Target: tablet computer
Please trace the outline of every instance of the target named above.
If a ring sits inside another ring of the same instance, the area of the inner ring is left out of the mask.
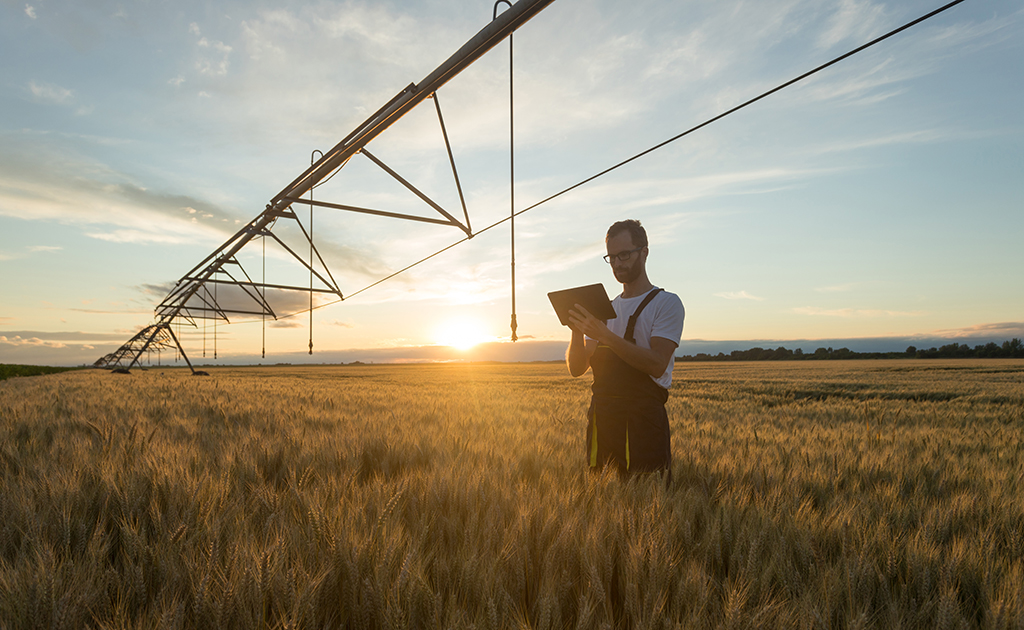
[[[595,317],[604,321],[616,318],[616,314],[608,297],[604,285],[600,283],[562,290],[548,293],[548,297],[562,325],[569,326],[569,318],[568,311],[578,304],[582,306]]]

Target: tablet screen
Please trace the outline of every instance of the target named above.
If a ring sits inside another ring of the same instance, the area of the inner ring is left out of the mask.
[[[615,312],[602,284],[594,284],[585,286],[550,292],[548,296],[562,325],[569,325],[568,311],[578,303],[586,309],[595,317],[604,321],[616,318]]]

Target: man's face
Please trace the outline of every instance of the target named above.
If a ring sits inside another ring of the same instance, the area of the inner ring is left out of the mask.
[[[646,255],[645,249],[634,251],[636,247],[628,231],[622,231],[606,241],[607,252],[612,259],[610,264],[616,280],[623,284],[627,284],[636,280],[644,270]],[[625,261],[619,260],[617,255],[626,252],[632,252]]]

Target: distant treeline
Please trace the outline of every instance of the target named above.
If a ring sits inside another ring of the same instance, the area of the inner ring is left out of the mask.
[[[806,353],[801,349],[791,350],[784,347],[769,349],[757,347],[746,350],[736,350],[727,355],[721,352],[716,355],[701,353],[676,357],[677,362],[730,361],[830,360],[915,358],[920,359],[943,358],[1024,358],[1024,343],[1017,338],[998,344],[993,342],[972,347],[966,344],[952,343],[939,348],[919,349],[912,345],[902,352],[856,352],[844,347],[838,349],[820,347],[812,353]]]
[[[43,366],[0,364],[0,381],[17,376],[33,376],[56,373],[79,368]]]

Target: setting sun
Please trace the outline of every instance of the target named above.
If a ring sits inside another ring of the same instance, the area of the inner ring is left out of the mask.
[[[436,342],[440,345],[450,346],[459,350],[467,350],[480,343],[495,340],[493,336],[488,334],[481,322],[471,318],[456,318],[442,322],[438,327],[435,336]]]

